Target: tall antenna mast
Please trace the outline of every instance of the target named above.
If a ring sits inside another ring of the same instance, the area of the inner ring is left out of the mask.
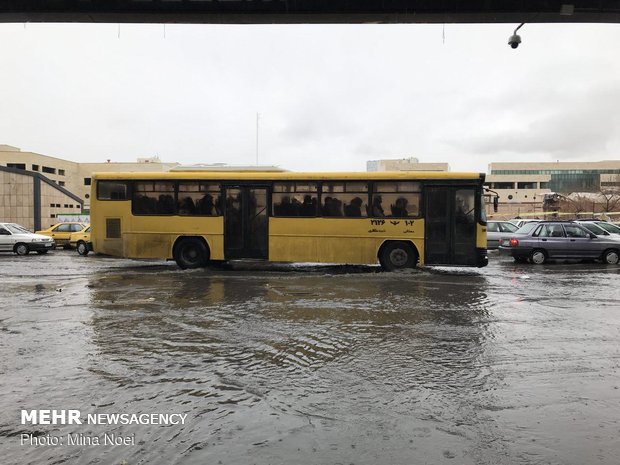
[[[257,167],[259,163],[259,118],[260,116],[258,112],[256,114],[256,163]]]

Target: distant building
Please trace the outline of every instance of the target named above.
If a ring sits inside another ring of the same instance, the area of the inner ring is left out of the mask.
[[[0,145],[0,221],[16,222],[31,229],[38,229],[48,227],[55,222],[58,215],[87,213],[90,207],[90,189],[92,172],[158,172],[167,171],[179,165],[178,163],[162,163],[158,157],[141,158],[135,163],[116,163],[109,160],[104,163],[79,163],[33,152],[23,152],[19,148],[7,145]]]
[[[388,171],[442,171],[446,172],[449,171],[449,165],[446,163],[420,163],[418,159],[413,157],[408,158],[398,159],[387,159],[367,161],[367,172]]]
[[[514,216],[524,214],[533,215],[537,213],[543,214],[543,203],[547,194],[559,193],[565,196],[577,192],[590,192],[595,193],[620,187],[620,159],[594,162],[558,162],[538,163],[506,162],[489,164],[488,173],[486,179],[487,186],[499,194],[499,214]]]

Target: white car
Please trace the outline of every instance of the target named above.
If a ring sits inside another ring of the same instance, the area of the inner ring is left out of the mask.
[[[19,225],[14,223],[0,223],[0,251],[4,251],[13,252],[19,255],[26,255],[31,251],[35,251],[39,254],[44,254],[54,247],[54,242],[51,237],[33,233]]]

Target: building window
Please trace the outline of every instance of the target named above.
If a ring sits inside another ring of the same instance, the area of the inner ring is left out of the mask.
[[[65,176],[65,170],[61,169],[59,169],[58,172],[59,175],[64,176]]]
[[[91,178],[89,177],[85,178],[84,179],[84,185],[86,186],[90,186],[91,184]]]
[[[42,172],[49,174],[56,174],[56,169],[54,168],[43,166],[42,168]]]
[[[50,218],[56,218],[56,214],[52,214],[51,213]]]
[[[54,208],[55,206],[56,205],[52,203],[51,205],[50,203],[50,208]]]
[[[7,163],[7,167],[16,169],[25,170],[26,170],[26,165],[22,163]]]
[[[55,204],[56,207],[59,208],[61,207],[61,204]]]
[[[548,189],[549,187],[549,182],[540,182],[539,185],[541,189]]]
[[[59,186],[65,186],[65,181],[60,181],[58,182]]]
[[[517,188],[520,189],[536,189],[536,182],[518,182],[517,184]]]
[[[37,165],[33,164],[32,167],[32,171],[39,171],[39,165]]]
[[[514,187],[514,183],[512,182],[495,182],[492,184],[492,188],[495,189],[513,189]]]
[[[69,205],[68,204],[64,204],[64,208],[69,208]]]

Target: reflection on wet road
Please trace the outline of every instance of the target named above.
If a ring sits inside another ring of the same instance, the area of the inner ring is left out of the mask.
[[[0,256],[0,443],[5,463],[255,464],[443,464],[620,463],[620,303],[618,299],[619,267],[591,264],[517,265],[495,255],[486,269],[417,270],[406,273],[379,273],[375,267],[324,267],[180,271],[173,265],[78,256],[68,251],[41,257]],[[188,413],[185,425],[64,426],[20,425],[19,409],[76,408],[83,412]],[[110,433],[135,434],[136,446],[20,446],[20,434]]]

